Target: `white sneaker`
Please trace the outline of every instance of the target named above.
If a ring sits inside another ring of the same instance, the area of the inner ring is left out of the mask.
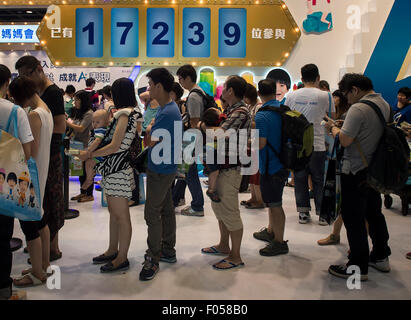
[[[326,220],[322,218],[319,218],[319,225],[322,226],[327,226],[328,224]]]
[[[306,224],[310,222],[311,220],[310,214],[307,212],[300,212],[299,215],[299,223],[302,224]]]
[[[386,258],[381,260],[369,261],[369,266],[370,266],[376,269],[381,272],[387,273],[390,272],[391,268],[390,270],[389,258],[388,257]]]

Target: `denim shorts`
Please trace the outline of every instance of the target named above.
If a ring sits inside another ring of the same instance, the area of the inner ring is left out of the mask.
[[[270,208],[275,207],[282,207],[282,201],[283,191],[284,187],[289,175],[289,171],[285,169],[282,169],[273,175],[261,174],[260,179],[260,187],[263,200],[266,206]]]

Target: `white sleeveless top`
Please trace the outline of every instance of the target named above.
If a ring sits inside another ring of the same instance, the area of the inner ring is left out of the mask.
[[[40,117],[42,126],[41,127],[39,149],[36,157],[32,157],[35,159],[38,170],[39,182],[40,185],[41,205],[43,202],[46,182],[47,180],[49,166],[50,154],[50,146],[54,125],[52,113],[47,111],[42,108],[37,108],[32,112],[36,112]],[[42,209],[43,212],[43,206]]]

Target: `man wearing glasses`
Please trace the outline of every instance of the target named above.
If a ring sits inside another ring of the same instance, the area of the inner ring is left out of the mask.
[[[50,231],[50,261],[60,259],[62,255],[58,245],[58,231],[64,224],[63,178],[63,165],[61,151],[62,140],[66,127],[65,113],[63,96],[58,87],[51,81],[47,78],[39,61],[33,56],[24,56],[17,61],[15,67],[20,76],[26,76],[35,82],[37,91],[52,113],[54,122],[54,126],[50,150],[50,159],[48,175],[43,203],[44,211],[44,221],[48,224]]]
[[[390,267],[388,257],[391,253],[388,243],[389,236],[385,219],[382,213],[382,203],[381,196],[377,191],[366,185],[367,173],[367,165],[362,157],[361,152],[369,164],[383,134],[383,127],[375,111],[369,106],[359,100],[368,100],[376,104],[380,109],[387,122],[390,116],[390,107],[380,94],[375,93],[371,79],[359,74],[346,74],[339,84],[339,89],[347,98],[348,102],[351,106],[341,129],[337,128],[334,122],[328,121],[325,126],[333,136],[339,135],[340,143],[345,149],[343,158],[341,180],[342,198],[341,211],[350,247],[349,262],[345,265],[333,265],[329,267],[329,271],[332,275],[343,278],[351,277],[351,272],[347,271],[349,266],[359,266],[361,273],[361,281],[368,280],[368,265],[382,272],[390,272]],[[369,227],[369,234],[372,240],[373,246],[370,254],[366,225],[367,220]]]

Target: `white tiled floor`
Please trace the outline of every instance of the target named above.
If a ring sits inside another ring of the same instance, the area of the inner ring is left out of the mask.
[[[318,225],[317,219],[307,226],[299,224],[295,208],[294,189],[285,187],[284,198],[284,207],[287,217],[285,238],[289,240],[290,254],[277,257],[261,257],[257,251],[266,244],[253,238],[251,234],[267,224],[267,216],[266,209],[258,210],[241,209],[245,229],[242,247],[242,255],[246,266],[242,269],[226,271],[216,271],[211,266],[219,258],[200,254],[200,248],[218,243],[218,233],[217,222],[211,208],[209,199],[205,197],[205,217],[188,217],[177,215],[177,263],[173,265],[161,263],[159,272],[153,281],[145,282],[139,281],[138,276],[146,247],[146,227],[143,215],[143,205],[131,208],[133,235],[129,255],[131,266],[130,270],[122,274],[101,274],[98,266],[91,264],[92,257],[104,252],[108,243],[108,210],[100,206],[100,193],[95,191],[95,203],[82,203],[70,202],[70,208],[79,209],[81,213],[79,218],[67,221],[60,234],[60,246],[64,257],[55,264],[61,267],[62,281],[61,290],[48,290],[45,286],[27,289],[29,299],[233,299],[411,299],[411,260],[405,259],[405,254],[411,250],[411,215],[406,217],[400,214],[400,199],[394,195],[393,209],[389,210],[384,209],[390,233],[391,259],[392,271],[386,275],[370,269],[368,282],[362,283],[362,290],[348,290],[345,280],[332,277],[327,272],[329,264],[344,263],[348,247],[344,228],[340,246],[320,247],[316,244],[317,240],[329,234],[331,227]],[[13,275],[18,275],[26,266],[27,256],[22,249],[14,253]],[[78,183],[71,181],[70,186],[70,196],[76,194],[79,188]],[[17,222],[16,223],[14,236],[24,238]],[[249,194],[240,194],[240,200],[249,199]],[[186,200],[189,204],[190,194],[187,189]]]

